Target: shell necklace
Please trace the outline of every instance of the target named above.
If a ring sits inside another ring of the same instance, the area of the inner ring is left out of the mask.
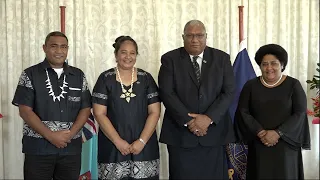
[[[278,84],[282,78],[283,74],[282,76],[282,73],[278,81],[273,84],[269,85],[271,84],[265,83],[267,82],[263,79],[262,75],[261,78],[262,80],[265,85],[269,87],[272,87]]]
[[[63,82],[62,86],[60,86],[61,92],[59,96],[55,96],[55,94],[53,90],[52,86],[48,73],[47,68],[46,70],[47,80],[45,81],[46,83],[46,88],[50,89],[49,90],[49,96],[52,96],[54,103],[56,99],[59,101],[60,101],[60,98],[66,98],[62,95],[68,93],[65,91],[64,90],[65,87],[68,87],[68,83],[64,80],[66,80],[66,75],[64,75]]]
[[[134,72],[134,68],[133,66],[132,70],[131,85],[129,89],[130,90],[127,90],[124,88],[122,80],[120,76],[120,71],[119,73],[118,67],[115,67],[116,70],[118,75],[119,80],[121,85],[123,95],[122,93],[120,96],[120,98],[125,99],[128,103],[130,102],[130,98],[132,98],[136,96],[133,92],[133,80]]]

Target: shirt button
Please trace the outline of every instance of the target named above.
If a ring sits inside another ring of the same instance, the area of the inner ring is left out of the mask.
[[[63,110],[60,111],[63,112]]]
[[[199,96],[200,99],[203,97],[201,93]]]

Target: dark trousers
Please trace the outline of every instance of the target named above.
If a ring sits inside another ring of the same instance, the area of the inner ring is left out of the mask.
[[[78,180],[80,174],[81,162],[81,154],[75,155],[61,155],[55,154],[57,155],[31,155],[25,154],[24,169],[24,179],[27,180],[52,180],[50,179],[57,180]]]

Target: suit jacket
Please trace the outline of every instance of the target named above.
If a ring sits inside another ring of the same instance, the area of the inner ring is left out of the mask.
[[[160,136],[160,142],[170,145],[182,147],[194,147],[200,144],[203,146],[220,146],[235,141],[234,133],[231,118],[228,112],[228,109],[233,99],[234,89],[235,85],[233,71],[230,60],[230,56],[224,52],[207,46],[204,51],[203,60],[201,70],[201,79],[199,84],[197,80],[190,57],[185,49],[182,47],[164,54],[161,58],[161,65],[158,79],[160,96],[166,108]],[[211,118],[213,124],[209,126],[206,136],[199,137],[190,132],[188,128],[183,125],[194,118],[188,116],[188,113],[204,114]]]

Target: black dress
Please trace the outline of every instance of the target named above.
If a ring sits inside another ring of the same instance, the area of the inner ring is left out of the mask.
[[[310,136],[307,116],[306,113],[307,106],[305,93],[299,81],[291,77],[287,76],[285,80],[277,87],[269,88],[265,87],[260,81],[259,77],[251,80],[246,83],[243,88],[240,97],[235,122],[236,133],[238,138],[248,143],[248,153],[246,179],[261,179],[304,179],[303,166],[301,148],[306,149],[310,149]],[[279,130],[281,135],[278,143],[274,146],[268,147],[263,144],[257,136],[257,134],[261,129],[270,130]]]
[[[137,80],[133,85],[133,93],[137,96],[130,98],[129,104],[125,99],[120,98],[122,91],[120,82],[116,81],[116,74],[114,68],[101,73],[94,88],[92,96],[92,102],[101,105],[107,106],[107,116],[119,134],[121,138],[125,140],[130,144],[139,138],[148,117],[148,105],[155,103],[160,101],[158,95],[158,89],[154,80],[150,74],[140,69],[137,69]],[[126,156],[123,156],[113,143],[110,141],[100,129],[98,135],[98,161],[99,179],[131,179],[154,178],[159,178],[159,150],[156,132],[152,135],[142,151],[137,155],[130,154]],[[123,86],[127,91],[131,86]]]

